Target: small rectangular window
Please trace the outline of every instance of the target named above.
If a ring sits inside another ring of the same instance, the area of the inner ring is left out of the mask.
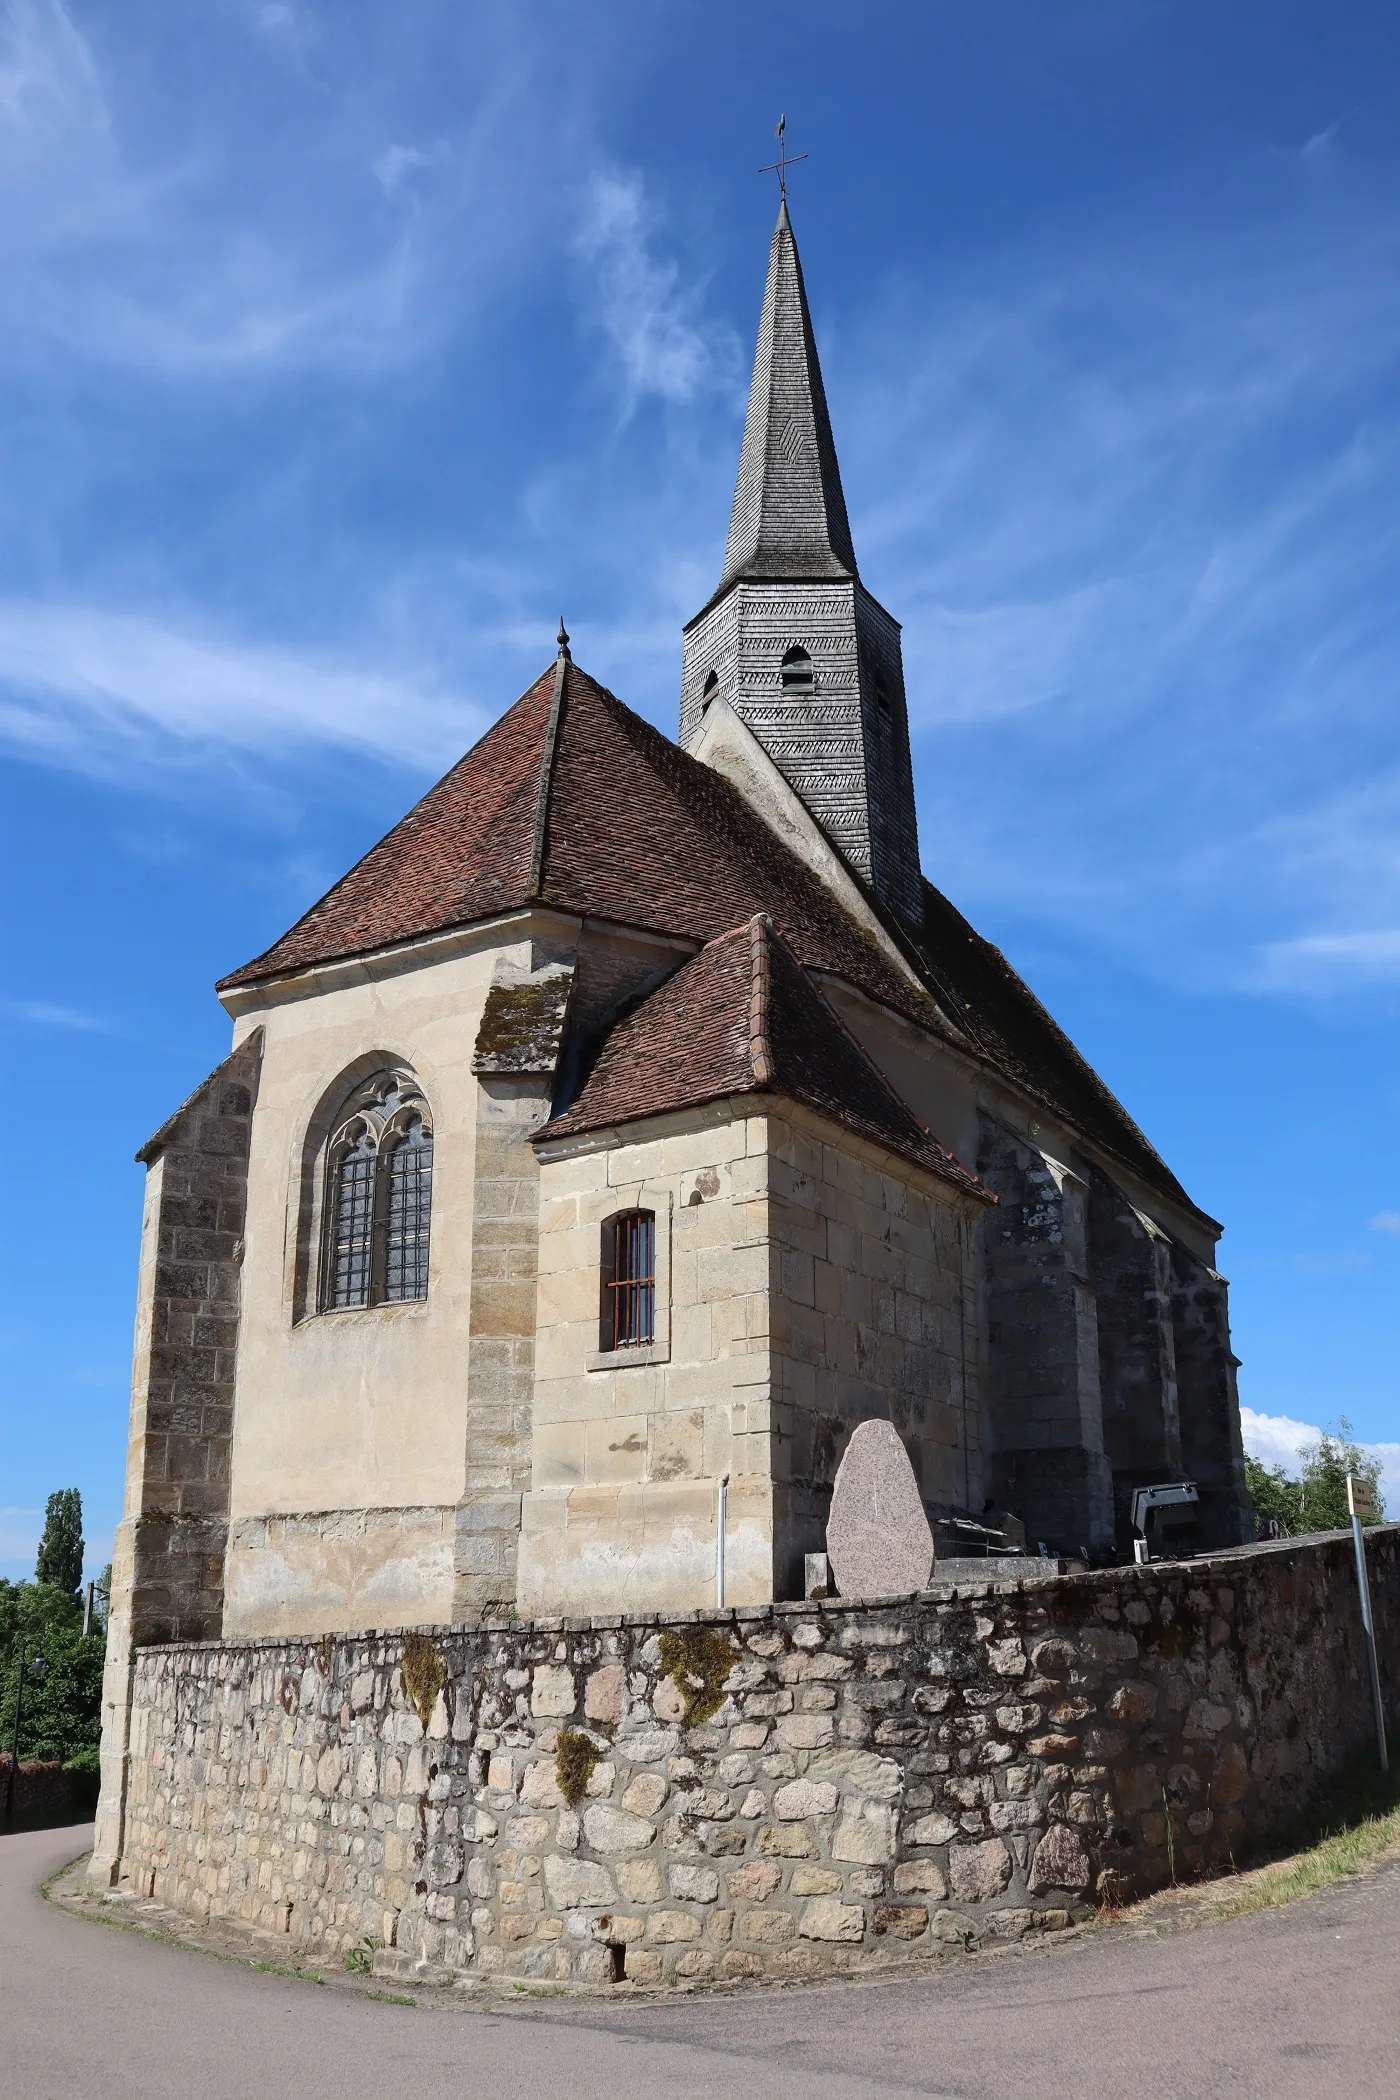
[[[637,1211],[620,1215],[604,1225],[603,1270],[602,1343],[606,1351],[651,1344],[655,1337],[655,1214]]]

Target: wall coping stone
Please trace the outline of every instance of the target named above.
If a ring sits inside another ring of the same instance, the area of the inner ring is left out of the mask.
[[[726,1626],[883,1611],[928,1603],[1003,1601],[1023,1595],[1040,1595],[1055,1586],[1071,1589],[1137,1588],[1197,1570],[1203,1578],[1246,1562],[1285,1557],[1322,1545],[1352,1546],[1351,1532],[1335,1529],[1278,1541],[1253,1542],[1185,1560],[1132,1564],[1084,1572],[1020,1578],[1011,1582],[959,1582],[953,1586],[880,1597],[811,1599],[738,1607],[711,1607],[694,1611],[534,1618],[500,1617],[469,1621],[351,1629],[335,1632],[290,1632],[264,1637],[140,1644],[138,1652],[148,1654],[236,1648],[241,1651],[319,1645],[326,1640],[368,1642],[403,1639],[408,1633],[445,1638],[474,1634],[553,1635],[698,1625]],[[1368,1539],[1400,1533],[1400,1521],[1365,1528]]]

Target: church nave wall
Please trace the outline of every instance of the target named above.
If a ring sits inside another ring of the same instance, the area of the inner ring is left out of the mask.
[[[979,1345],[980,1209],[945,1184],[786,1103],[770,1117],[769,1181],[774,1303],[772,1322],[775,1493],[778,1507],[774,1547],[775,1598],[801,1596],[803,1555],[823,1550],[835,1473],[854,1427],[870,1417],[890,1420],[907,1448],[925,1503],[933,1514],[982,1510],[983,1469]]]
[[[257,1013],[265,1032],[264,1074],[252,1139],[234,1430],[227,1634],[244,1636],[383,1623],[386,1614],[407,1623],[446,1619],[454,1611],[454,1513],[464,1493],[479,1083],[471,1065],[478,1027],[493,975],[503,963],[528,972],[530,942],[485,931],[439,959],[346,966],[313,995],[273,997]],[[320,1210],[331,1124],[352,1082],[378,1068],[407,1069],[421,1089],[434,1140],[426,1298],[321,1311],[318,1270],[326,1246]]]
[[[769,1445],[769,1264],[766,1182],[766,1119],[719,1105],[629,1128],[625,1143],[594,1138],[541,1144],[539,1272],[531,1486],[524,1503],[518,1594],[520,1610],[693,1609],[714,1603],[719,1482],[727,1474],[726,1597],[735,1603],[765,1602],[772,1595],[772,1502]],[[655,1338],[652,1344],[615,1352],[601,1347],[602,1234],[609,1218],[637,1209],[655,1218]]]

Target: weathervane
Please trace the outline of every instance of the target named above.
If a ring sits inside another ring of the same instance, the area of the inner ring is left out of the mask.
[[[808,158],[807,154],[787,156],[785,146],[785,136],[786,118],[783,112],[778,122],[775,133],[779,142],[779,156],[776,162],[760,169],[760,173],[775,172],[779,174],[781,198],[783,204],[786,204],[786,168]]]

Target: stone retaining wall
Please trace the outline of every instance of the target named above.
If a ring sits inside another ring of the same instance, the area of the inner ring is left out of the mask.
[[[62,1814],[76,1806],[75,1791],[71,1778],[59,1761],[33,1761],[21,1759],[15,1774],[12,1812],[15,1818],[33,1816]],[[0,1810],[2,1810],[9,1782],[10,1756],[0,1754]]]
[[[298,1642],[181,1645],[143,1651],[137,1659],[122,1870],[127,1883],[189,1912],[243,1919],[322,1953],[382,1943],[379,1966],[611,1982],[802,1976],[1065,1925],[1098,1904],[1196,1875],[1288,1822],[1323,1778],[1369,1749],[1372,1725],[1349,1538],[1333,1536],[1195,1562],[862,1604],[790,1605],[632,1622],[536,1622]],[[1400,1528],[1369,1536],[1383,1673],[1400,1662]]]

